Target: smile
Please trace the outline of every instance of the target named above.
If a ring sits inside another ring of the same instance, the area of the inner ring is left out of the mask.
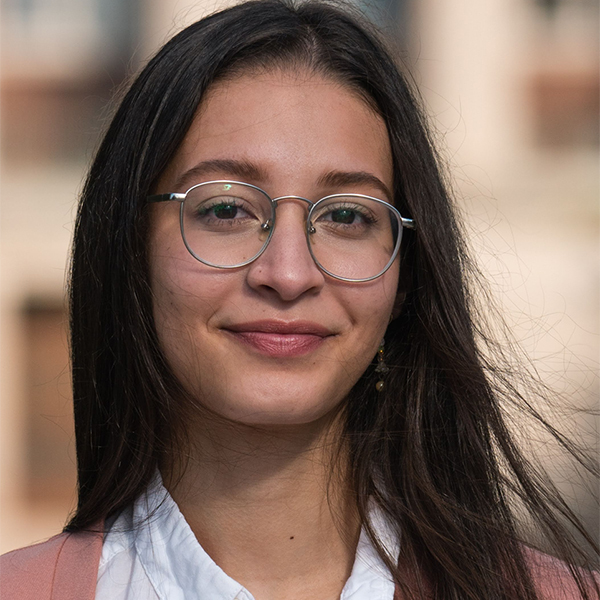
[[[305,355],[315,350],[328,338],[335,334],[323,326],[307,321],[300,321],[289,323],[278,321],[271,320],[239,324],[226,327],[225,331],[238,341],[259,353],[274,358],[285,358]]]

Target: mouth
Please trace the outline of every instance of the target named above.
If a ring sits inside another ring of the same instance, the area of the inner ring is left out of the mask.
[[[266,320],[230,325],[222,329],[236,340],[263,355],[275,358],[285,358],[305,355],[316,350],[329,338],[335,335],[331,330],[314,322],[302,321],[287,322],[274,320]]]

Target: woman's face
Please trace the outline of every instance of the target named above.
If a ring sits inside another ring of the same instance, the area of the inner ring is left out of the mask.
[[[180,233],[178,201],[153,205],[150,240],[150,267],[156,325],[162,348],[175,374],[202,406],[228,419],[249,424],[290,425],[314,422],[330,413],[343,399],[374,358],[392,312],[398,281],[398,259],[384,275],[370,282],[352,283],[336,280],[322,273],[311,258],[305,236],[306,202],[286,200],[277,206],[277,223],[268,248],[256,261],[240,269],[223,270],[207,266],[194,259],[185,247]],[[390,146],[385,124],[355,92],[323,76],[275,71],[260,75],[244,76],[215,84],[208,93],[184,141],[161,178],[156,193],[184,192],[195,184],[216,179],[240,180],[260,187],[272,197],[295,195],[315,201],[329,194],[342,192],[366,194],[387,200],[384,190],[392,190],[393,178]]]

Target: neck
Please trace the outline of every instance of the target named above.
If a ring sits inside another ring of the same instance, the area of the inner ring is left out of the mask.
[[[347,454],[335,441],[339,428],[333,418],[320,423],[283,429],[250,427],[231,423],[212,423],[194,429],[196,436],[186,454],[185,465],[179,463],[170,470],[163,469],[165,483],[203,548],[225,572],[247,588],[259,600],[293,598],[301,600],[338,598],[352,568],[360,527],[353,495],[347,476]]]

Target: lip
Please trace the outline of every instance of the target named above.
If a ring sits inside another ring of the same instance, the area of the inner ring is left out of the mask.
[[[238,341],[261,354],[275,358],[293,357],[305,355],[317,349],[329,337],[336,335],[330,329],[314,322],[306,321],[297,321],[289,322],[274,320],[264,320],[228,325],[222,329]]]

